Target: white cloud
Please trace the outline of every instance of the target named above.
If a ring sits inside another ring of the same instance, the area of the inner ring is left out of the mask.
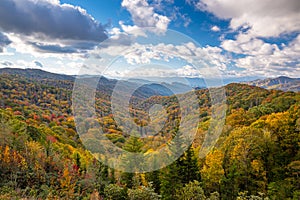
[[[50,72],[55,73],[63,74],[76,75],[80,70],[83,64],[83,62],[77,61],[75,61],[71,59],[58,60],[48,59],[41,58],[40,60],[33,60],[29,58],[19,59],[13,58],[0,62],[0,68],[6,68],[4,67],[15,68],[19,68],[24,69],[29,68],[36,69],[40,69],[44,70],[45,69]]]
[[[123,0],[121,5],[129,11],[132,17],[135,26],[127,26],[123,25],[124,30],[136,31],[140,32],[141,31],[137,28],[143,28],[153,32],[161,34],[166,32],[167,29],[170,22],[169,18],[163,15],[158,14],[154,12],[154,7],[153,7],[145,0]]]
[[[286,45],[281,48],[276,44],[264,41],[265,38],[280,38],[285,34],[295,33],[300,31],[300,5],[299,0],[291,0],[287,1],[283,0],[245,0],[241,1],[229,0],[197,0],[197,2],[191,1],[198,9],[212,13],[220,19],[226,19],[230,20],[230,28],[235,32],[239,34],[233,39],[225,39],[226,36],[222,37],[221,47],[226,51],[240,54],[241,58],[232,58],[232,62],[234,62],[236,67],[243,68],[243,71],[236,71],[235,75],[242,76],[270,76],[287,75],[295,77],[300,76],[300,35]]]
[[[109,34],[113,37],[121,34],[121,30],[118,28],[115,27],[113,28],[110,30],[109,29]]]
[[[194,67],[190,65],[186,65],[181,68],[176,70],[177,74],[177,76],[182,77],[200,77],[201,75],[200,71]]]
[[[83,59],[84,55],[92,50],[84,49],[84,46],[80,47],[75,46],[80,44],[74,41],[65,41],[57,40],[53,41],[49,40],[50,41],[45,41],[35,37],[16,34],[7,34],[10,41],[12,41],[9,47],[13,49],[17,53],[15,54],[20,54],[28,56],[32,56],[36,58],[45,58],[60,59],[64,59],[69,58],[73,60]],[[96,45],[97,43],[92,44]]]
[[[211,30],[215,32],[219,32],[220,30],[220,28],[219,27],[215,25],[216,26],[212,26],[211,29]]]
[[[252,38],[248,35],[241,34],[234,40],[227,40],[222,43],[222,47],[228,51],[239,53],[243,53],[245,56],[241,58],[232,58],[230,54],[226,54],[222,48],[209,46],[203,47],[198,47],[192,42],[175,45],[171,44],[160,43],[155,45],[151,44],[146,44],[133,43],[130,45],[109,45],[105,48],[96,49],[95,54],[101,55],[107,54],[113,57],[122,56],[129,65],[123,64],[120,69],[112,70],[109,75],[112,76],[127,76],[129,72],[134,76],[146,77],[155,76],[163,77],[172,76],[184,76],[193,77],[197,76],[210,77],[214,77],[217,73],[221,73],[224,77],[231,76],[229,77],[252,76],[276,76],[281,75],[294,76],[300,76],[300,35],[292,41],[292,42],[281,49],[277,45],[267,43],[259,39]],[[171,66],[170,59],[179,58],[191,64],[180,68],[173,67],[173,69],[142,68],[144,70],[135,71],[131,72],[130,65],[134,66],[145,65],[147,66],[160,61],[166,65]],[[235,66],[234,69],[229,68],[231,65]],[[241,68],[244,70],[237,70]],[[231,43],[233,45],[227,45]]]
[[[273,49],[271,54],[267,53],[268,54],[255,54],[253,53],[243,58],[237,59],[236,62],[237,66],[246,69],[245,74],[258,75],[258,74],[266,76],[275,76],[284,75],[294,77],[300,77],[300,36],[299,34],[298,37],[293,40],[290,44],[281,49],[277,47]],[[268,43],[264,43],[261,48],[263,49]],[[270,49],[267,46],[266,49]]]
[[[227,51],[232,52],[243,55],[243,57],[236,59],[232,59],[236,64],[237,67],[246,69],[241,73],[246,75],[259,76],[275,76],[284,75],[294,77],[300,77],[300,35],[299,35],[287,45],[285,45],[281,48],[276,44],[267,43],[260,39],[252,38],[251,35],[241,33],[237,36],[235,40],[224,40],[221,45],[222,48]]]
[[[117,46],[113,47],[109,45],[105,48],[97,49],[94,54],[102,55],[106,54],[110,55],[112,60],[115,57],[122,57],[130,65],[124,65],[124,68],[117,70],[113,70],[113,74],[121,74],[132,66],[146,65],[151,65],[158,62],[164,65],[171,66],[173,70],[150,69],[146,68],[140,72],[139,76],[146,76],[146,74],[154,76],[165,76],[169,75],[184,76],[198,76],[202,75],[207,76],[212,76],[216,75],[215,70],[220,72],[226,70],[226,66],[230,61],[226,56],[222,54],[222,48],[208,46],[204,47],[197,47],[194,43],[190,42],[178,45],[160,43],[156,45],[148,44],[149,45],[135,43],[129,46]],[[175,59],[180,59],[190,64],[178,69],[170,61]]]
[[[111,70],[107,71],[105,75],[108,76],[121,78],[134,78],[138,77],[142,78],[146,78],[161,77],[161,78],[166,77],[202,77],[201,70],[197,69],[194,67],[190,65],[186,65],[182,67],[178,68],[174,68],[166,66],[158,66],[160,67],[153,65],[146,65],[148,66],[137,67],[120,71],[116,70]]]
[[[58,0],[29,0],[35,3],[43,2],[50,3],[55,5],[59,5],[60,3],[60,1]]]
[[[221,43],[221,47],[226,50],[230,52],[233,52],[238,54],[253,55],[271,55],[275,52],[274,51],[278,50],[278,45],[274,44],[267,43],[260,39],[254,38],[250,38],[252,37],[248,34],[242,34],[242,33],[237,36],[235,40],[225,40]]]
[[[277,37],[283,34],[298,31],[300,30],[300,5],[299,0],[288,0],[290,1],[282,0],[244,0],[240,1],[232,0],[201,0],[196,4],[196,8],[210,12],[222,19],[230,19],[230,26],[233,30],[237,30],[242,27],[245,26],[249,27],[249,33],[255,37]]]
[[[131,26],[132,25],[124,25],[124,24],[121,20],[119,23],[123,31],[128,34],[134,35],[136,37],[141,36],[146,37],[146,33],[145,33],[143,28],[135,25]]]

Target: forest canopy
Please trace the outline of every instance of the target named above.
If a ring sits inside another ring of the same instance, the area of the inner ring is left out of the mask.
[[[208,89],[195,90],[199,101],[199,126],[194,141],[176,161],[162,169],[147,173],[126,173],[106,166],[100,162],[83,145],[77,132],[71,107],[73,80],[38,79],[28,78],[21,75],[14,75],[2,74],[0,80],[0,172],[1,176],[0,191],[0,199],[24,198],[47,199],[184,199],[300,199],[300,93],[267,90],[242,84],[230,84],[225,87],[227,99],[226,121],[221,135],[216,144],[204,158],[199,157],[199,151],[205,137],[209,132],[208,128],[211,121],[212,108]],[[86,127],[86,134],[93,137],[96,130],[91,129],[83,123],[99,123],[102,128],[104,136],[115,145],[125,150],[145,154],[154,151],[176,136],[176,125],[174,121],[178,120],[179,110],[174,97],[153,96],[143,100],[143,104],[139,104],[141,97],[132,98],[131,116],[137,123],[147,125],[149,105],[161,103],[167,111],[168,115],[162,130],[156,136],[135,137],[122,132],[122,126],[118,125],[113,117],[110,106],[110,91],[101,90],[96,93],[95,106],[97,113],[97,118],[82,119],[82,127]],[[182,94],[188,102],[188,94]],[[138,134],[142,130],[135,130]]]

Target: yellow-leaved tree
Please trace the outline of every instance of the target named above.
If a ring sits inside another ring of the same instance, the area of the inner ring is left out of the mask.
[[[202,169],[201,170],[201,176],[205,184],[207,190],[212,191],[219,191],[219,187],[222,179],[224,175],[224,170],[222,166],[224,157],[224,153],[219,150],[213,150],[213,151],[209,153],[206,157],[204,165]]]

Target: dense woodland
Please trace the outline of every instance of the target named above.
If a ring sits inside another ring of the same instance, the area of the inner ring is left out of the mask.
[[[196,137],[193,143],[183,155],[170,165],[160,170],[147,173],[126,173],[109,168],[97,160],[82,144],[76,130],[71,108],[73,80],[39,79],[29,78],[22,75],[1,74],[0,82],[0,199],[117,199],[148,200],[163,199],[167,200],[218,199],[300,199],[300,93],[261,89],[257,87],[240,84],[230,84],[225,87],[227,99],[226,123],[222,133],[215,146],[204,158],[199,158],[198,153],[211,121],[211,108],[209,92],[205,89],[195,91],[199,99],[199,111],[200,119]],[[157,148],[176,134],[176,124],[172,123],[178,114],[178,108],[175,97],[167,97],[153,96],[139,104],[139,98],[133,98],[131,112],[137,123],[147,123],[147,108],[154,103],[161,103],[167,111],[168,117],[165,127],[154,137],[133,137],[123,133],[122,128],[115,123],[110,108],[110,91],[101,90],[96,94],[96,103],[97,119],[88,119],[91,123],[95,120],[100,124],[106,137],[110,139],[114,144],[127,151],[146,153]],[[94,130],[86,130],[87,134]]]

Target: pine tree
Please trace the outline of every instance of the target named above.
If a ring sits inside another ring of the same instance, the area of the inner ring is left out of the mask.
[[[160,194],[162,195],[162,199],[166,200],[170,200],[175,198],[176,194],[176,190],[180,189],[183,186],[182,181],[181,167],[182,163],[182,159],[178,158],[171,164],[165,168],[161,170],[160,183],[161,181],[160,190]],[[180,134],[177,127],[173,133],[173,139],[171,144],[170,149],[173,155],[174,156],[170,158],[173,158],[179,156],[180,152],[182,151],[183,145],[182,137],[178,134]]]
[[[180,158],[182,161],[181,160],[180,172],[182,175],[182,183],[185,184],[189,183],[191,181],[198,180],[199,182],[200,178],[200,175],[198,163],[194,153],[194,150],[192,146],[190,146],[187,150]]]
[[[139,153],[142,152],[143,143],[141,141],[138,137],[135,137],[133,136],[129,138],[124,145],[123,149],[129,152],[135,153]],[[134,171],[137,165],[139,165],[142,163],[141,156],[137,155],[139,154],[134,154],[132,155],[128,155],[128,156],[124,158],[126,162],[126,171]],[[127,185],[126,186],[127,188],[131,188],[135,185],[134,182],[137,184],[138,180],[138,174],[129,172],[124,172],[122,175],[122,182]]]
[[[159,177],[160,175],[160,171],[158,170],[155,171],[146,173],[146,178],[148,182],[151,182],[155,192],[158,193],[159,193],[160,189],[161,182]]]
[[[160,183],[161,181],[160,190],[160,194],[162,195],[162,199],[167,200],[171,200],[175,199],[176,194],[176,190],[180,189],[183,185],[181,181],[182,179],[179,168],[180,165],[178,164],[179,162],[177,159],[176,161],[167,167],[161,170]]]

